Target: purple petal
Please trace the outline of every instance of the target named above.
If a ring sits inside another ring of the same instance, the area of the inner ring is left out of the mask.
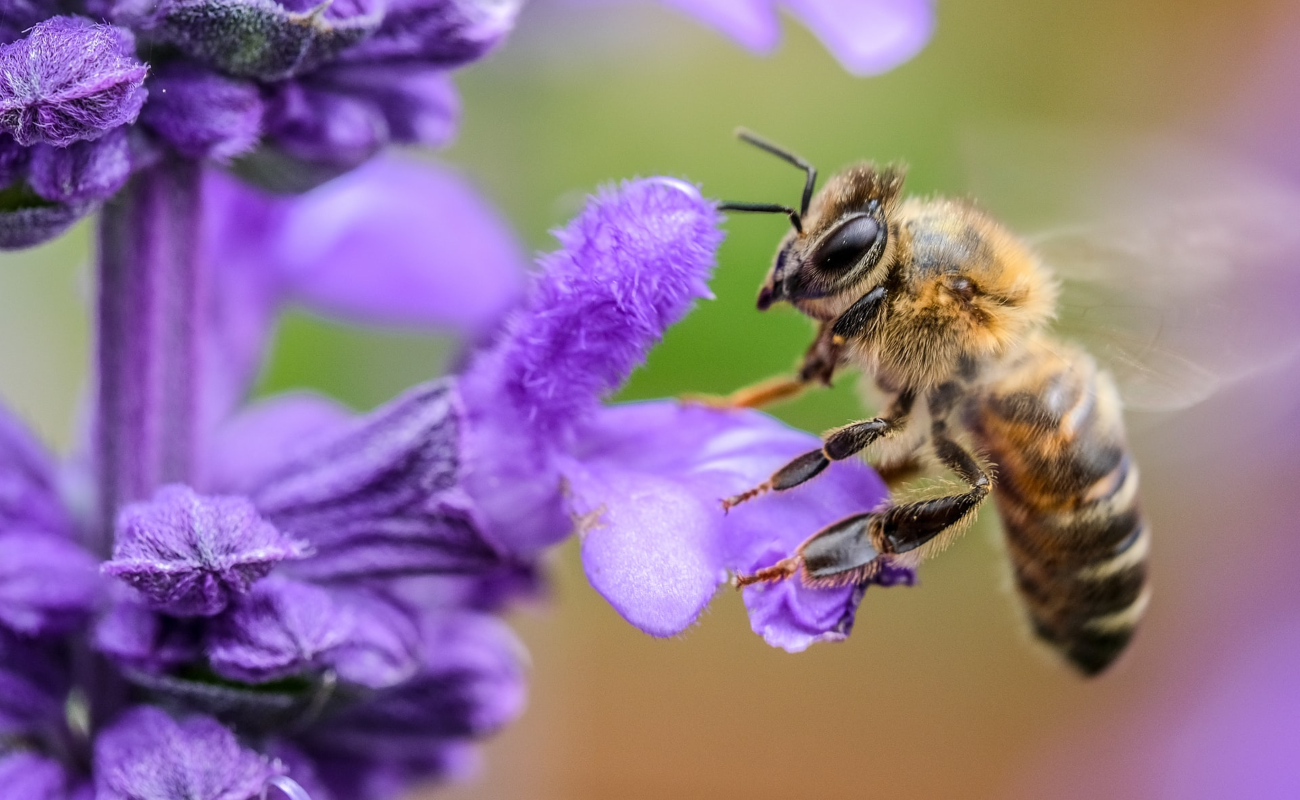
[[[312,543],[317,555],[299,565],[295,572],[318,579],[371,577],[428,572],[477,572],[494,566],[500,561],[496,549],[480,532],[458,488],[460,453],[460,411],[455,389],[444,380],[420,386],[340,430],[300,447],[252,493],[256,507],[282,530]]]
[[[783,0],[784,4],[822,41],[849,73],[863,76],[883,73],[909,60],[921,50],[931,37],[935,23],[933,3],[929,0]]]
[[[516,638],[500,620],[486,615],[459,613],[425,619],[421,635],[423,646],[420,670],[414,677],[359,704],[340,710],[327,726],[321,726],[306,739],[311,749],[395,762],[422,763],[442,744],[453,740],[482,737],[491,734],[518,716],[524,706],[525,690],[522,665],[523,651]]]
[[[591,584],[630,622],[653,635],[670,636],[691,625],[728,572],[750,572],[792,552],[806,537],[839,518],[874,507],[886,496],[884,487],[873,471],[856,461],[838,463],[806,488],[761,497],[723,513],[719,499],[755,486],[791,458],[819,447],[820,440],[755,412],[721,411],[662,402],[616,407],[603,411],[581,434],[580,444],[566,470],[571,483],[570,507],[581,533],[584,566]],[[756,595],[751,610],[754,627],[772,644],[798,650],[825,633],[832,639],[850,625],[857,598],[848,590],[799,587],[782,588],[780,596]]]
[[[330,661],[344,682],[376,689],[393,686],[410,678],[420,665],[421,634],[416,613],[399,602],[376,591],[352,590],[335,593],[335,600],[344,609],[343,613],[355,621],[346,641],[331,653]]]
[[[66,657],[53,646],[17,636],[0,627],[0,736],[19,735],[48,728],[62,720],[65,700],[70,684]]]
[[[150,101],[142,112],[141,121],[180,154],[190,158],[224,161],[249,151],[258,143],[262,129],[263,104],[259,90],[254,83],[214,73],[186,61],[160,66],[149,78]]]
[[[58,494],[56,468],[53,459],[25,427],[0,405],[0,533],[16,529],[43,531],[71,537],[72,525]]]
[[[314,73],[306,84],[312,88],[364,102],[383,120],[384,142],[419,144],[436,148],[449,144],[455,135],[460,117],[460,102],[449,74],[445,70],[422,63],[382,64],[359,63],[338,65]]]
[[[570,531],[559,502],[560,479],[551,450],[561,446],[569,428],[597,408],[601,397],[617,389],[668,327],[683,316],[697,298],[710,296],[706,284],[721,237],[716,209],[690,185],[672,179],[658,178],[625,183],[592,197],[582,215],[557,234],[563,249],[541,259],[542,270],[528,304],[511,318],[496,348],[480,355],[461,382],[470,415],[466,438],[467,470],[465,485],[487,518],[487,530],[524,558],[561,539]]]
[[[28,635],[43,635],[67,633],[89,618],[99,593],[100,583],[95,558],[69,540],[44,534],[15,530],[0,535],[0,623],[17,632]]]
[[[125,128],[118,128],[93,141],[77,141],[63,148],[41,143],[31,149],[28,183],[35,193],[46,200],[58,203],[79,203],[104,200],[116,193],[127,182],[132,166],[129,139]]]
[[[122,667],[150,674],[160,674],[177,666],[197,661],[202,654],[201,640],[202,624],[198,619],[170,617],[158,614],[136,598],[123,596],[117,599],[106,614],[97,622],[94,632],[94,645],[97,650],[107,655]]]
[[[260,517],[249,500],[239,496],[212,497],[199,495],[186,486],[176,485],[162,487],[151,501],[130,504],[118,514],[113,559],[102,566],[105,573],[121,579],[140,592],[153,609],[177,616],[211,616],[225,609],[233,597],[247,593],[254,582],[266,575],[277,562],[304,557],[308,549]]]
[[[21,38],[24,32],[41,21],[53,15],[55,4],[39,0],[1,0],[0,5],[0,42],[10,42]]]
[[[213,719],[206,717],[192,717],[181,722],[174,721],[161,710],[148,706],[138,706],[125,713],[98,737],[95,744],[94,767],[97,800],[141,800],[145,798],[185,798],[189,800],[248,800],[259,797],[265,781],[281,771],[257,753],[241,747],[233,734]]]
[[[749,50],[760,53],[770,53],[780,41],[780,24],[773,0],[660,0],[665,4],[691,16],[731,38]]]
[[[358,166],[379,151],[389,140],[388,126],[381,108],[368,98],[342,93],[304,81],[290,81],[278,85],[267,99],[265,123],[267,137],[284,154],[300,160],[334,165],[346,169]]]
[[[22,145],[42,142],[63,148],[77,140],[97,139],[109,130],[136,120],[146,95],[143,84],[147,67],[135,58],[133,40],[127,31],[73,17],[54,17],[35,26],[25,38],[0,48],[0,125]]]
[[[206,485],[223,492],[250,493],[267,475],[280,466],[286,453],[305,442],[346,426],[356,414],[335,400],[306,391],[282,394],[260,400],[246,407],[224,424],[213,437],[206,465]]]
[[[79,798],[84,790],[82,787],[69,787],[69,776],[58,762],[31,752],[20,752],[0,756],[0,800],[71,800],[75,797]]]
[[[554,436],[595,408],[600,398],[618,388],[669,326],[681,319],[698,298],[711,297],[707,285],[722,237],[717,210],[693,186],[674,179],[656,178],[622,183],[618,188],[606,188],[590,199],[582,214],[556,234],[563,248],[539,260],[542,271],[526,308],[513,317],[498,349],[500,360],[485,359],[475,368],[492,373],[466,381],[468,403],[508,404],[512,421]]]
[[[163,0],[151,23],[151,35],[176,46],[190,56],[229,75],[266,81],[283,80],[331,60],[344,50],[365,39],[375,32],[384,16],[379,4],[370,0],[350,0],[323,5],[295,0],[282,4],[268,0]]]
[[[343,59],[354,61],[416,61],[445,68],[459,66],[482,57],[501,42],[509,32],[522,5],[522,0],[392,0],[387,7],[383,22],[376,34],[343,55]]]
[[[322,588],[273,575],[257,584],[251,593],[238,599],[228,611],[212,622],[207,635],[207,651],[212,669],[221,676],[239,681],[258,683],[299,674],[331,663],[332,651],[348,642],[355,624],[350,610],[334,603],[330,593]]]
[[[519,245],[508,225],[462,176],[450,170],[399,158],[381,158],[294,201],[270,250],[291,296],[315,309],[360,322],[449,327],[480,337],[494,326],[522,296],[527,266]]]
[[[203,235],[204,256],[214,275],[208,297],[202,367],[206,372],[204,379],[203,415],[209,428],[224,422],[232,410],[244,400],[257,374],[283,293],[268,251],[289,206],[246,186],[217,169],[205,170],[203,189],[204,210]]]

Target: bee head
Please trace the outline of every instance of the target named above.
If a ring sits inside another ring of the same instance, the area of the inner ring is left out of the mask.
[[[883,280],[884,270],[878,270],[889,248],[889,219],[902,185],[903,170],[894,166],[878,169],[873,164],[860,164],[835,175],[815,197],[816,169],[798,156],[743,129],[736,132],[740,138],[805,170],[807,175],[800,210],[774,204],[722,203],[720,209],[787,214],[794,228],[781,243],[773,265],[759,293],[757,304],[760,311],[779,301],[795,303],[831,296],[850,288],[860,287],[877,272],[876,282]]]

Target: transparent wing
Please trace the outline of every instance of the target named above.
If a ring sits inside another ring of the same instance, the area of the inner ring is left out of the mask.
[[[1193,405],[1228,385],[1284,363],[1300,352],[1300,191],[1206,151],[1150,142],[1075,160],[1070,163],[1093,165],[1085,176],[1053,186],[1058,193],[1072,187],[1074,196],[1057,207],[1089,223],[1052,229],[1030,240],[1061,281],[1057,333],[1086,347],[1112,372],[1129,407],[1167,411]],[[1043,163],[1039,175],[1059,176],[1061,148],[1057,147],[1057,170]],[[1021,159],[1034,148],[1022,148]]]

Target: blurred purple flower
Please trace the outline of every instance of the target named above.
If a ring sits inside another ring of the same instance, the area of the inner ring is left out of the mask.
[[[778,46],[781,36],[780,16],[783,11],[794,17],[814,33],[848,72],[861,76],[876,75],[897,67],[917,54],[931,38],[935,23],[933,0],[659,0],[662,4],[692,17],[732,39],[747,49],[762,54],[770,54]]]
[[[89,784],[75,785],[73,780],[57,761],[29,752],[17,751],[0,756],[0,800],[91,800],[94,796],[93,789]]]

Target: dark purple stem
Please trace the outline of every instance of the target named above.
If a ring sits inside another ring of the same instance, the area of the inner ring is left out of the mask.
[[[97,386],[95,432],[98,505],[95,551],[106,557],[111,551],[115,513],[125,503],[148,497],[162,483],[187,481],[192,470],[198,397],[195,375],[198,369],[202,274],[199,253],[201,168],[197,163],[175,158],[136,173],[123,190],[104,206],[99,223]]]

